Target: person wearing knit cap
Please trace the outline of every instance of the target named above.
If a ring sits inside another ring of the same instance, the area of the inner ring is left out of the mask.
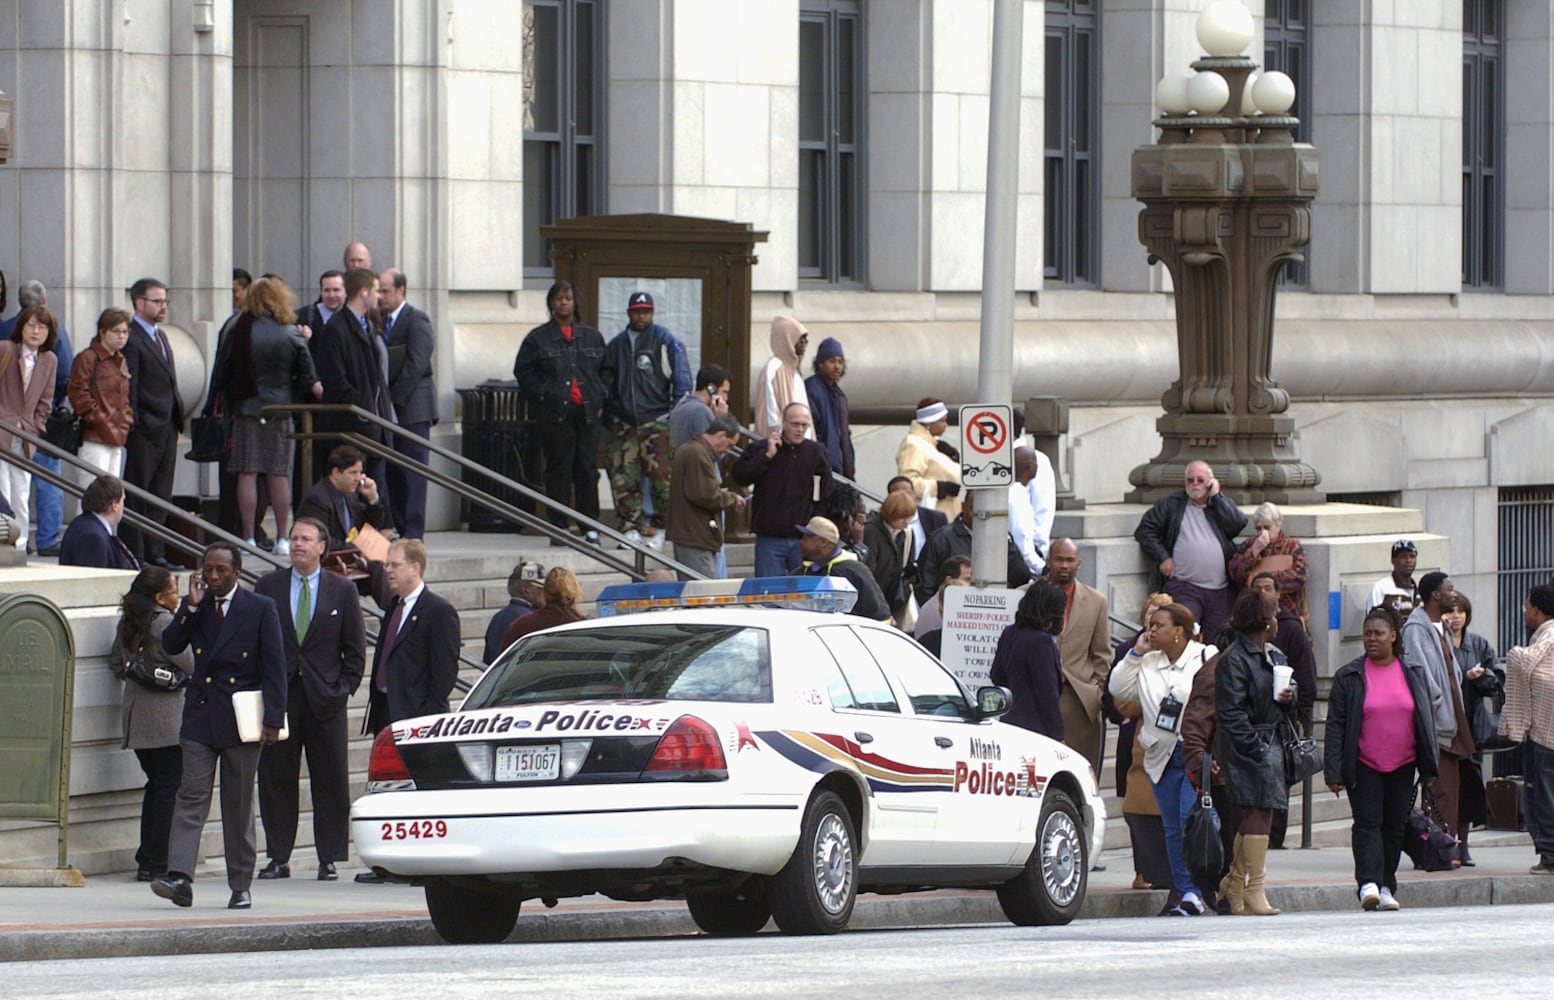
[[[914,493],[920,504],[934,507],[952,520],[958,515],[960,507],[961,473],[960,455],[953,446],[938,439],[948,426],[948,408],[940,399],[929,397],[919,400],[914,419],[896,453],[897,472],[912,481]]]
[[[814,424],[815,438],[826,448],[833,472],[855,480],[855,455],[851,440],[847,396],[839,384],[847,368],[841,344],[834,338],[828,337],[822,340],[816,353],[812,374],[804,383]]]
[[[808,404],[800,365],[808,343],[808,330],[793,317],[779,316],[774,319],[771,326],[770,343],[773,355],[763,366],[755,385],[753,429],[762,439],[783,428],[783,411],[792,402]],[[811,427],[804,436],[814,441],[815,432]]]

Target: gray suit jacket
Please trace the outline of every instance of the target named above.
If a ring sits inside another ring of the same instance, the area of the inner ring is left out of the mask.
[[[389,352],[389,392],[400,424],[428,423],[435,424],[438,420],[437,398],[431,363],[435,348],[435,336],[429,316],[424,312],[407,303],[402,309],[386,340]]]

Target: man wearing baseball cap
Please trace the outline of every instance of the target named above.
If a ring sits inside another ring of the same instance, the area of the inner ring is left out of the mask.
[[[649,292],[635,291],[627,302],[628,325],[607,346],[602,368],[606,388],[605,419],[609,434],[604,458],[620,527],[631,541],[645,541],[654,548],[663,547],[662,531],[669,505],[670,445],[668,415],[678,401],[691,392],[692,382],[686,351],[680,341],[668,330],[654,323],[655,303]],[[644,513],[644,488],[651,488],[651,518]]]
[[[799,546],[803,561],[803,574],[841,577],[850,581],[858,592],[858,598],[850,612],[855,615],[877,621],[888,621],[891,617],[890,608],[870,570],[856,555],[841,546],[839,531],[835,523],[825,517],[815,516],[804,525],[794,525],[800,535]]]
[[[1392,572],[1375,583],[1371,591],[1366,610],[1380,605],[1395,609],[1401,621],[1407,619],[1415,605],[1416,582],[1413,576],[1417,562],[1418,554],[1416,544],[1408,539],[1400,539],[1393,544],[1391,551]]]
[[[544,596],[543,585],[547,570],[538,562],[525,560],[515,566],[507,582],[507,588],[510,598],[509,605],[497,611],[489,623],[485,636],[483,662],[489,665],[506,648],[502,643],[507,627],[519,618],[544,606]]]

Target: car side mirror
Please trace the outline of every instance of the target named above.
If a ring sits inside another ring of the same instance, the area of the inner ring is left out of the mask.
[[[991,685],[978,687],[976,694],[977,711],[979,719],[996,718],[1008,712],[1011,706],[1012,694],[1008,688]]]

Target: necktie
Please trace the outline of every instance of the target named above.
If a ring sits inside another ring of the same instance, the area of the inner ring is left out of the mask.
[[[386,342],[392,331],[395,321],[394,314],[388,314],[385,318],[383,332],[383,336]]]
[[[402,600],[396,603],[379,636],[380,655],[376,683],[378,691],[387,692],[387,662],[395,644],[402,619],[404,604]]]
[[[170,358],[165,336],[159,328],[155,328],[152,335],[153,341],[164,361],[170,361]]]
[[[350,511],[348,502],[343,494],[337,494],[337,499],[338,509],[343,531],[342,535],[348,535],[354,526]]]
[[[120,557],[123,568],[137,570],[141,568],[139,560],[128,547],[116,534],[112,537]]]
[[[301,584],[294,619],[297,640],[300,645],[304,640],[310,624],[311,610],[311,599],[309,578],[304,576],[301,580]]]
[[[224,621],[224,608],[227,598],[218,598],[216,602],[216,610],[218,622],[218,625]]]

